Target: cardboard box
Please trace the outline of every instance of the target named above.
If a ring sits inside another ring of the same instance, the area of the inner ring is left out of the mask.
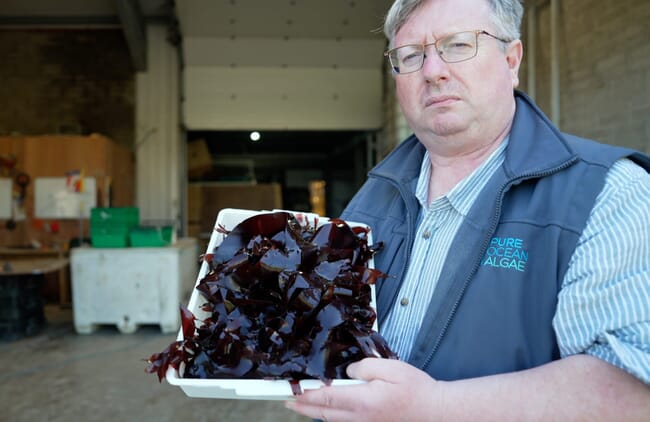
[[[166,379],[169,384],[179,386],[189,397],[206,398],[263,400],[286,400],[294,397],[289,380],[242,379],[199,379],[181,378],[176,370],[170,367],[166,374]],[[259,211],[236,209],[224,209],[219,212],[214,228],[220,225],[231,231],[241,221],[260,213]],[[209,315],[200,309],[201,304],[206,301],[195,288],[194,289],[187,307],[199,320]],[[213,229],[207,251],[211,251],[223,241],[225,235]],[[303,390],[320,388],[325,385],[322,381],[315,379],[300,380],[300,386]],[[332,380],[332,385],[348,385],[361,383],[364,381],[349,379]],[[202,262],[195,286],[204,278],[208,271],[208,263]],[[318,217],[318,226],[328,223],[328,218]],[[309,221],[313,223],[315,215],[294,212],[307,217]],[[375,295],[374,286],[370,286],[372,294],[371,307],[375,302]],[[352,222],[347,222],[351,227],[368,226]],[[177,340],[183,340],[182,328],[178,332]],[[368,232],[368,244],[372,244],[372,233]],[[374,261],[370,259],[367,264],[369,268],[373,268]],[[377,330],[376,320],[373,329]]]
[[[191,225],[193,223],[200,224],[202,216],[202,184],[198,183],[188,183],[187,197],[188,205],[187,209],[188,213],[188,221]]]
[[[188,173],[190,177],[198,176],[212,169],[212,158],[209,149],[205,140],[201,139],[192,141],[187,144],[187,165]]]
[[[212,232],[214,222],[219,212],[223,209],[227,208],[253,210],[264,210],[281,209],[283,206],[281,185],[277,183],[263,184],[233,184],[211,183],[202,183],[200,195],[201,217],[201,232]]]

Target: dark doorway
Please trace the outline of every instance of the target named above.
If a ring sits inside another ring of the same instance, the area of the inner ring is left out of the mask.
[[[251,131],[189,131],[187,137],[188,141],[204,140],[212,160],[212,166],[199,174],[190,174],[190,182],[255,183],[279,183],[282,187],[283,205],[285,209],[300,211],[311,211],[309,183],[318,180],[325,181],[325,212],[327,216],[338,216],[348,201],[364,180],[369,164],[368,153],[369,143],[374,137],[374,132],[358,131],[267,131],[259,130],[259,140],[251,140]]]

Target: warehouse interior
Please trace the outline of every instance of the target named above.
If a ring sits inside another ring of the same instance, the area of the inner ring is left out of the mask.
[[[208,248],[218,212],[226,208],[291,210],[336,217],[376,163],[410,133],[395,100],[392,77],[384,61],[385,40],[379,28],[392,0],[16,0],[5,0],[0,3],[0,180],[0,280],[3,303],[16,303],[27,287],[39,297],[44,319],[31,329],[23,323],[3,321],[0,344],[5,370],[0,376],[0,406],[8,420],[67,420],[82,417],[88,420],[304,420],[285,410],[280,401],[190,399],[179,389],[144,372],[145,359],[174,340],[179,324],[177,303],[186,303],[199,271],[198,256]],[[650,2],[643,0],[526,0],[522,33],[524,60],[520,73],[520,88],[534,98],[551,119],[566,132],[650,153]],[[166,233],[163,241],[138,248],[112,244],[113,237],[91,238],[92,208],[137,210],[137,223],[146,235]],[[141,270],[149,258],[173,263],[175,271]],[[110,272],[119,284],[107,284],[100,290],[86,279]],[[143,305],[167,301],[173,314]],[[75,280],[74,272],[93,275]],[[140,322],[138,312],[150,312]]]

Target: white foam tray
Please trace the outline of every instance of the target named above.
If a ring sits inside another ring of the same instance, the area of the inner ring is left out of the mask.
[[[166,374],[166,379],[169,384],[180,387],[188,397],[205,398],[265,400],[287,400],[293,397],[292,388],[288,380],[241,379],[197,379],[181,378],[176,370],[170,367]],[[255,215],[269,211],[259,211],[227,208],[219,212],[206,252],[210,253],[223,241],[224,235],[215,229],[220,225],[230,231],[242,221]],[[199,307],[206,301],[195,288],[193,290],[187,308],[199,319],[207,316]],[[308,213],[292,211],[287,211],[294,214],[298,219],[305,218],[312,224],[318,218],[318,226],[328,223],[329,219]],[[309,389],[316,389],[325,385],[322,381],[314,379],[300,380],[300,387],[303,391]],[[357,384],[364,381],[348,379],[332,380],[332,385],[344,385]],[[208,270],[208,263],[202,262],[195,286],[203,279]],[[375,295],[374,286],[371,286],[371,307],[375,302]],[[346,222],[352,227],[368,227],[363,224],[352,222]],[[372,233],[368,232],[368,244],[372,246]],[[183,340],[182,326],[176,340]],[[373,268],[373,261],[371,258],[368,262],[368,267]],[[373,329],[377,330],[376,320]]]

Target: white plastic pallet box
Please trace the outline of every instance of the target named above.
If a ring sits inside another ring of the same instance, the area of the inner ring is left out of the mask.
[[[163,247],[121,248],[73,248],[70,253],[73,300],[72,299],[75,331],[80,334],[91,334],[101,325],[115,325],[121,333],[127,334],[135,332],[139,325],[159,325],[163,333],[172,333],[177,331],[180,326],[179,303],[184,303],[192,292],[198,266],[198,241],[193,238],[182,238],[172,245]]]

